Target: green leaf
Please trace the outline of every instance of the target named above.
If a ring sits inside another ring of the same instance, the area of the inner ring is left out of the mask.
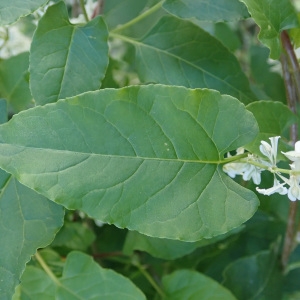
[[[134,250],[145,251],[155,257],[168,260],[172,260],[181,257],[190,253],[197,248],[197,243],[191,243],[174,240],[162,239],[155,238],[143,235],[138,233],[139,232],[130,231],[127,235],[123,250],[123,253],[130,255],[132,254]]]
[[[83,223],[65,222],[64,226],[62,228],[56,236],[54,240],[51,244],[52,247],[66,247],[70,249],[77,250],[86,251],[87,249],[92,243],[95,239],[95,236],[91,229],[87,228]]]
[[[236,298],[232,295],[230,291],[212,279],[202,274],[195,271],[185,270],[181,270],[173,273],[169,275],[163,277],[163,285],[165,289],[165,292],[167,295],[166,299],[172,300],[193,299],[203,299],[226,300],[235,300]]]
[[[1,0],[0,5],[0,26],[7,25],[14,22],[21,17],[29,14],[48,2],[48,0],[32,0],[28,1],[18,0]]]
[[[49,198],[71,209],[80,209],[96,219],[141,232],[150,236],[193,241],[222,234],[238,226],[250,218],[257,209],[258,201],[254,193],[240,186],[223,173],[222,167],[217,165],[224,162],[224,153],[253,141],[258,129],[255,119],[238,100],[211,90],[191,90],[181,87],[173,87],[158,85],[134,86],[117,90],[110,89],[87,93],[43,107],[36,107],[13,117],[11,121],[0,126],[0,167],[15,175],[21,182]]]
[[[0,96],[5,98],[9,101],[9,106],[16,112],[26,109],[33,105],[33,100],[30,92],[28,79],[26,81],[26,76],[28,72],[29,62],[29,53],[26,52],[0,62]]]
[[[243,226],[241,226],[230,231],[225,234],[209,239],[203,239],[199,241],[193,243],[167,239],[156,238],[143,235],[137,232],[131,231],[127,233],[126,239],[124,244],[123,253],[127,255],[133,255],[134,250],[145,251],[155,257],[167,260],[173,260],[191,253],[196,249],[200,247],[204,247],[208,245],[213,244],[226,238],[237,233],[242,230]]]
[[[15,287],[19,284],[19,280],[25,268],[25,265],[38,248],[47,246],[53,239],[55,235],[63,223],[63,218],[64,212],[61,206],[52,202],[16,181],[13,177],[1,170],[0,173],[1,190],[0,199],[0,235],[1,239],[0,262],[0,299],[10,299],[14,293]]]
[[[114,300],[118,299],[131,300],[135,300],[146,299],[142,292],[127,278],[113,271],[102,268],[89,256],[79,252],[73,251],[67,257],[62,277],[52,281],[43,271],[35,267],[28,267],[25,272],[22,278],[21,291],[21,298],[26,295],[30,297],[29,299],[45,299],[49,300],[60,299],[97,299]]]
[[[235,21],[249,16],[246,8],[243,4],[236,0],[217,0],[213,1],[205,0],[200,0],[196,1],[192,0],[166,0],[162,7],[172,14],[181,18],[186,19],[196,18],[197,20],[202,21],[218,22],[227,21]]]
[[[280,33],[284,30],[292,28],[298,27],[299,25],[296,12],[290,1],[291,0],[282,0],[278,1],[268,0],[239,0],[245,3],[252,17],[260,28],[260,32],[258,36],[261,42],[265,44],[270,50],[270,57],[277,60],[280,56],[281,52]]]
[[[236,261],[230,265],[228,267],[224,272],[224,285],[232,291],[237,298],[246,300],[249,299],[267,299],[282,300],[282,273],[279,267],[277,253],[268,250],[259,253],[255,255],[243,258]]]
[[[261,140],[269,142],[269,138],[275,136],[283,136],[279,141],[279,147],[278,156],[281,160],[286,158],[279,152],[282,151],[287,151],[288,147],[287,142],[289,141],[284,139],[283,134],[286,129],[293,123],[297,121],[296,117],[287,106],[280,102],[270,101],[258,101],[247,105],[247,109],[254,115],[258,123],[259,129],[259,133],[255,139],[255,140],[246,146],[247,150],[258,155],[262,155],[259,149],[260,144]]]
[[[34,35],[31,47],[30,56],[30,88],[37,104],[44,104],[57,101],[59,99],[79,94],[87,91],[99,89],[108,64],[108,46],[107,44],[108,34],[106,26],[102,18],[98,17],[84,25],[73,25],[69,22],[67,9],[63,1],[50,7],[40,21]]]
[[[269,49],[260,45],[252,45],[249,52],[250,56],[251,77],[254,82],[255,86],[261,89],[265,94],[264,98],[260,99],[269,100],[280,101],[284,103],[286,102],[286,95],[284,83],[282,76],[277,72],[271,70],[274,68],[274,64],[270,64],[269,55]],[[279,65],[275,65],[276,67]]]
[[[152,82],[173,85],[181,85],[192,88],[205,88],[216,89],[222,93],[231,95],[246,103],[257,100],[250,90],[248,81],[245,75],[242,71],[238,62],[234,55],[219,41],[197,26],[188,21],[181,20],[172,16],[164,16],[158,23],[148,34],[139,41],[126,37],[115,34],[112,35],[133,44],[136,49],[136,63],[138,74],[143,82]]]

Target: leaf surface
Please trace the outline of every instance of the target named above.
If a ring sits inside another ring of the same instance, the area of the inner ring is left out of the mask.
[[[251,142],[255,137],[258,131],[255,119],[238,100],[211,90],[191,90],[181,87],[173,87],[158,85],[134,86],[117,90],[109,89],[87,93],[43,107],[36,107],[13,117],[11,121],[0,127],[0,166],[17,177],[21,182],[49,198],[69,208],[82,210],[94,218],[152,236],[193,241],[222,234],[248,220],[257,209],[258,202],[254,193],[241,187],[224,174],[219,164],[224,162],[224,153]]]
[[[234,0],[217,0],[213,1],[205,0],[196,1],[192,0],[166,0],[163,5],[163,8],[169,12],[181,18],[188,19],[195,18],[200,21],[218,22],[225,21],[235,21],[249,16],[246,8],[244,4],[238,1]]]
[[[0,5],[0,26],[7,25],[14,22],[21,17],[29,14],[48,2],[47,0],[33,0],[29,1],[17,0],[11,1],[13,0],[1,0]]]
[[[63,1],[50,7],[40,21],[34,35],[31,47],[30,56],[30,88],[37,104],[41,105],[88,91],[99,89],[108,64],[108,46],[107,44],[108,34],[106,26],[103,20],[100,16],[96,18],[84,25],[73,25],[69,22],[67,9]]]
[[[194,299],[203,299],[226,300],[236,300],[236,298],[232,295],[230,291],[212,279],[202,274],[195,271],[185,270],[181,270],[173,273],[169,275],[163,277],[163,284],[165,291],[167,295],[166,299],[171,300]]]
[[[294,8],[289,0],[282,0],[278,1],[270,0],[240,0],[245,3],[252,17],[260,28],[260,32],[258,36],[261,42],[267,46],[270,50],[270,57],[277,60],[280,56],[281,50],[280,37],[280,33],[284,30],[292,28],[298,27],[299,25],[296,12]]]
[[[0,235],[1,239],[0,262],[0,299],[10,299],[14,293],[15,288],[19,283],[20,278],[25,268],[25,265],[38,248],[47,246],[53,239],[55,235],[62,225],[64,213],[62,206],[52,202],[28,188],[22,185],[10,175],[0,170],[1,193],[0,196]]]
[[[26,77],[28,73],[29,61],[29,53],[26,52],[0,62],[0,95],[8,100],[10,106],[17,112],[32,106],[33,102],[29,87],[29,83]]]
[[[172,16],[164,16],[157,24],[147,35],[140,40],[136,40],[114,34],[113,36],[118,37],[134,45],[136,49],[136,64],[138,73],[142,81],[184,86],[192,88],[205,88],[216,89],[222,93],[232,95],[246,104],[257,99],[250,90],[248,81],[245,75],[242,71],[238,62],[234,55],[219,41],[197,26],[188,21],[181,20]]]
[[[85,254],[73,250],[67,257],[64,268],[62,277],[57,279],[57,281],[52,281],[45,272],[35,267],[29,266],[26,270],[22,278],[21,291],[21,297],[26,295],[34,299],[45,299],[49,300],[60,299],[98,299],[113,300],[117,299],[132,300],[142,300],[146,299],[142,292],[127,278],[111,270],[104,269],[97,264],[92,258]]]

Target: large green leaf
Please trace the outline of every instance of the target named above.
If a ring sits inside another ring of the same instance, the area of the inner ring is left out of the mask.
[[[50,7],[40,21],[34,35],[31,47],[30,56],[30,86],[32,94],[38,104],[44,104],[57,101],[59,99],[79,94],[87,91],[99,89],[108,64],[108,46],[107,44],[108,34],[106,26],[102,18],[98,17],[84,25],[73,25],[69,22],[67,9],[64,2],[60,2]]]
[[[67,257],[62,277],[52,280],[48,275],[38,268],[29,266],[24,273],[21,286],[21,299],[43,299],[51,300],[60,299],[64,300],[75,299],[97,299],[114,300],[118,299],[131,300],[141,300],[146,299],[142,292],[127,278],[111,270],[107,270],[100,267],[90,256],[75,251],[70,253]]]
[[[197,20],[204,21],[216,22],[227,21],[233,21],[250,16],[249,15],[246,8],[243,4],[236,0],[216,0],[212,1],[206,0],[200,0],[196,1],[192,0],[166,0],[162,6],[169,12],[181,18],[187,19],[196,18]]]
[[[167,296],[166,299],[171,300],[181,300],[186,299],[195,300],[200,299],[207,300],[211,299],[216,300],[237,300],[231,293],[231,292],[212,279],[202,274],[195,271],[185,270],[181,270],[173,273],[169,275],[163,277],[163,285]]]
[[[1,193],[0,196],[0,235],[1,239],[0,260],[0,299],[11,299],[15,288],[19,283],[20,278],[25,268],[25,265],[38,248],[47,246],[53,239],[55,235],[63,223],[63,217],[64,213],[62,207],[52,202],[28,188],[22,185],[10,175],[0,170]]]
[[[29,14],[48,2],[48,0],[32,0],[28,1],[18,0],[1,0],[0,3],[0,26],[7,25],[14,22],[21,17]]]
[[[173,87],[158,85],[134,86],[117,90],[109,89],[87,93],[43,107],[36,107],[13,117],[11,121],[0,126],[0,167],[13,174],[23,183],[49,198],[71,209],[80,209],[95,218],[122,227],[126,227],[151,236],[193,241],[222,234],[248,220],[257,209],[258,201],[254,193],[238,185],[227,176],[218,165],[224,162],[224,154],[229,151],[252,141],[258,132],[257,124],[252,114],[237,100],[227,95],[221,96],[218,92],[204,89],[192,90],[181,87]]]
[[[252,17],[260,28],[259,38],[270,50],[270,57],[277,60],[280,56],[281,50],[280,37],[280,33],[284,30],[292,28],[298,27],[299,25],[296,12],[290,1],[290,0],[239,0],[245,3]]]
[[[26,52],[0,62],[0,96],[6,98],[10,105],[13,110],[17,112],[27,108],[33,105],[33,100],[29,88],[29,82],[26,78],[28,73],[29,61],[29,53]]]
[[[233,54],[219,41],[197,26],[188,21],[181,20],[172,16],[164,16],[158,23],[147,35],[140,40],[136,40],[115,34],[111,35],[122,39],[134,45],[136,49],[136,60],[137,70],[141,79],[145,82],[151,82],[175,85],[181,85],[192,88],[209,88],[218,90],[222,93],[231,95],[246,103],[251,102],[256,99],[250,90],[248,81],[243,73],[237,60]]]

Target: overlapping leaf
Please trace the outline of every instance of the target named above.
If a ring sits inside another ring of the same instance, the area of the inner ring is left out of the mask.
[[[33,0],[29,1],[17,0],[1,0],[0,5],[0,26],[7,25],[14,22],[21,17],[29,14],[48,2],[48,0]]]
[[[63,217],[64,213],[62,207],[52,202],[28,188],[22,185],[10,175],[1,170],[0,172],[1,180],[0,209],[0,235],[1,239],[0,258],[0,299],[10,299],[14,293],[15,288],[19,283],[20,278],[25,268],[25,265],[38,248],[47,246],[53,239],[55,235],[63,223]]]
[[[284,30],[297,27],[299,26],[297,15],[294,8],[289,0],[282,0],[278,1],[270,0],[240,0],[245,3],[252,17],[260,28],[259,38],[270,50],[270,57],[274,59],[278,59],[280,55],[281,51],[280,38],[280,33]]]
[[[104,269],[97,264],[91,257],[82,253],[73,251],[67,257],[62,277],[54,281],[41,270],[31,266],[27,268],[22,278],[22,282],[20,291],[21,297],[26,295],[32,299],[45,299],[49,300],[60,299],[98,299],[113,300],[117,299],[132,300],[142,300],[146,299],[142,292],[128,279],[113,271]]]
[[[29,80],[26,79],[28,71],[29,63],[29,53],[26,52],[0,62],[0,96],[6,98],[13,109],[16,112],[26,109],[33,104],[33,100],[29,88]]]
[[[163,278],[163,283],[165,290],[167,296],[166,299],[171,300],[194,299],[203,299],[226,300],[234,300],[236,299],[231,292],[221,285],[212,279],[200,273],[194,271],[186,270],[180,270],[168,275]]]
[[[38,104],[44,104],[57,101],[59,99],[79,94],[88,91],[99,89],[108,64],[108,46],[107,44],[108,34],[106,26],[102,18],[98,17],[84,25],[73,25],[69,22],[67,9],[62,1],[49,8],[39,23],[32,42],[30,54],[30,86],[32,94]]]
[[[172,16],[167,16],[162,18],[152,30],[144,37],[139,41],[117,35],[112,35],[121,38],[130,43],[134,44],[136,51],[136,60],[137,70],[140,77],[144,82],[151,82],[175,85],[181,85],[192,88],[209,88],[218,90],[222,93],[232,95],[246,104],[257,99],[250,90],[248,81],[245,75],[242,71],[236,58],[223,44],[203,30],[189,21],[184,21]]]
[[[151,236],[193,241],[222,234],[238,226],[252,216],[258,205],[257,199],[254,193],[241,187],[224,174],[218,164],[224,162],[224,154],[229,151],[252,141],[256,135],[258,130],[255,119],[239,101],[229,96],[221,96],[218,92],[209,90],[191,90],[181,87],[173,87],[157,85],[134,86],[117,90],[110,89],[87,93],[43,107],[37,107],[13,117],[11,121],[0,127],[0,166],[17,177],[21,182],[57,202],[69,208],[82,210],[91,216],[103,221],[138,231]]]
[[[249,16],[246,8],[243,4],[238,1],[234,0],[217,0],[213,1],[205,0],[196,1],[192,0],[166,0],[163,5],[164,8],[171,13],[181,18],[187,19],[194,18],[201,21],[219,22],[224,21],[235,21]]]

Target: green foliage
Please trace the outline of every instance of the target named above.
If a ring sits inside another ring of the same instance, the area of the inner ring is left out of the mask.
[[[294,189],[300,191],[297,152],[293,171],[289,169],[288,158],[281,153],[292,150],[294,139],[290,132],[299,121],[296,106],[292,104],[291,95],[300,98],[297,88],[297,69],[292,47],[281,46],[281,32],[293,36],[297,45],[298,20],[297,9],[290,0],[230,0],[224,1],[158,0],[66,1],[33,1],[3,0],[0,5],[0,25],[10,25],[0,30],[0,298],[17,300],[38,299],[168,299],[172,300],[199,299],[296,299],[300,293],[299,282],[300,247],[293,243],[287,262],[283,263],[286,250],[284,239],[286,227],[292,221],[298,222],[300,212],[294,211],[295,218],[288,217],[290,195],[286,192],[267,196],[276,176],[281,184],[289,187],[294,177],[298,180]],[[280,136],[277,160],[274,164],[262,149],[274,136]],[[266,196],[258,193],[252,181],[264,169],[259,189],[267,189]],[[280,72],[280,57],[287,73]]]

